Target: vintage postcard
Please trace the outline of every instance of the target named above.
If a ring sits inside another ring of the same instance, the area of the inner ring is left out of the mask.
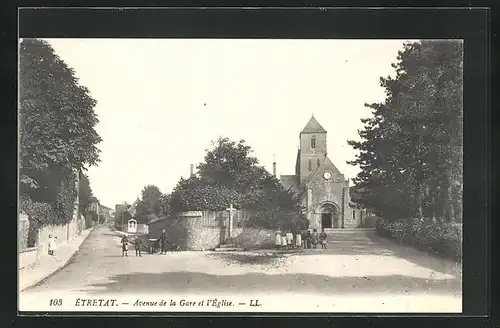
[[[19,40],[19,218],[18,223],[19,311],[68,312],[224,312],[355,313],[462,312],[462,212],[463,40],[307,39],[23,39]]]

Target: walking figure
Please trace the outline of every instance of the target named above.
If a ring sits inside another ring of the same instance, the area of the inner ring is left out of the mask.
[[[56,242],[57,237],[54,236],[50,234],[49,236],[48,245],[48,254],[52,256],[53,256],[55,251],[57,247]]]
[[[136,256],[142,257],[141,256],[141,243],[142,245],[141,239],[136,236],[134,236],[134,243]]]
[[[122,248],[122,257],[124,256],[128,257],[128,237],[125,235],[124,235],[121,240]]]
[[[322,249],[326,249],[326,243],[327,235],[323,227],[322,230],[322,231],[319,236],[320,241]]]
[[[160,237],[160,245],[161,249],[160,254],[166,254],[166,245],[167,241],[166,236],[165,229],[162,229],[162,233]]]

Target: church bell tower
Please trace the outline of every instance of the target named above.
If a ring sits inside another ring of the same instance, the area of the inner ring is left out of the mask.
[[[319,123],[313,115],[299,135],[300,141],[300,183],[311,174],[316,168],[320,166],[327,154],[327,144],[326,142],[327,132]]]

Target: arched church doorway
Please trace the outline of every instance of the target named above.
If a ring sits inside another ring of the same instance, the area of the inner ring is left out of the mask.
[[[340,228],[339,211],[339,210],[336,204],[332,203],[325,203],[320,207],[321,213],[321,228],[327,229],[334,228]]]

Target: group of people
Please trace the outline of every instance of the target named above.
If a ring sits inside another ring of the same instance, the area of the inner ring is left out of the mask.
[[[136,256],[142,257],[141,251],[141,248],[142,242],[140,238],[139,239],[137,235],[133,238],[132,244],[134,245]],[[124,235],[121,240],[122,248],[122,256],[128,257],[128,246],[130,242],[128,238],[128,235]]]
[[[142,241],[136,234],[131,242],[129,240],[128,235],[124,235],[121,240],[122,248],[122,256],[128,257],[128,249],[130,242],[134,245],[136,256],[142,256],[141,251]],[[165,229],[163,229],[161,234],[158,240],[160,247],[160,253],[158,254],[166,254],[167,248],[167,241]]]
[[[275,243],[277,250],[302,249],[306,249],[317,248],[318,244],[320,244],[322,249],[326,249],[326,243],[327,235],[323,228],[320,234],[318,234],[317,229],[313,229],[312,233],[308,230],[301,232],[292,233],[290,229],[286,232],[277,231],[275,237]]]

